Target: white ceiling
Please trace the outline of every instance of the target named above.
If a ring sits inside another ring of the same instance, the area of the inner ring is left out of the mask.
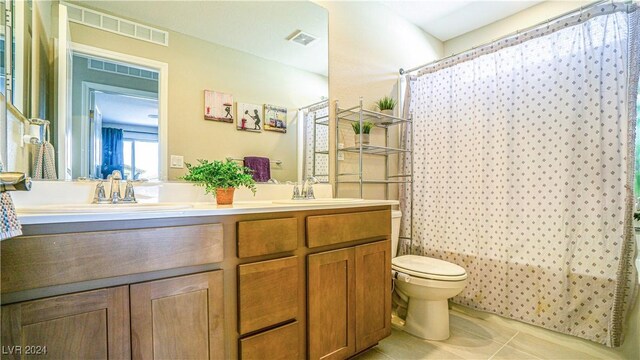
[[[181,1],[140,0],[134,1],[97,1],[85,0],[72,2],[91,8],[113,14],[149,25],[189,35],[207,41],[218,44],[301,69],[328,76],[328,15],[325,9],[309,1],[195,1],[191,0]],[[288,37],[298,29],[320,38],[315,43],[307,47],[287,41]]]
[[[154,127],[158,127],[158,118],[149,118],[149,114],[158,115],[158,103],[157,99],[148,99],[118,94],[105,93],[101,92],[95,92],[95,102],[102,115],[103,122],[118,124],[123,124]]]
[[[380,2],[407,20],[440,40],[445,41],[512,15],[525,9],[542,2],[543,1],[525,1],[521,0],[499,1],[484,1],[480,0],[470,1],[447,0],[436,1],[432,0],[422,1],[386,0]]]

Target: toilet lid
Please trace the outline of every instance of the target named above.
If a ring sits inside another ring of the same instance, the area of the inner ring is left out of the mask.
[[[414,276],[427,279],[453,281],[466,279],[467,275],[465,269],[455,264],[445,261],[429,257],[412,255],[405,255],[392,259],[392,266],[395,270]]]

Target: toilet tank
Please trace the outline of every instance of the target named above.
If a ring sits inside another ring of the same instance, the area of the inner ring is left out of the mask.
[[[392,233],[391,235],[392,257],[396,257],[399,240],[399,236],[401,223],[402,211],[395,210],[391,212],[392,221],[391,225]]]

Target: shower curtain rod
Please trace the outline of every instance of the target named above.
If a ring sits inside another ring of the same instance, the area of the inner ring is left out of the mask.
[[[329,99],[325,99],[320,101],[298,108],[298,110],[301,110],[309,108],[314,106],[317,105],[321,104],[325,102],[328,102]]]
[[[609,2],[614,4],[614,0],[600,0],[592,3],[559,15],[548,19],[544,21],[508,34],[504,36],[460,52],[435,60],[426,64],[415,67],[408,70],[401,68],[399,70],[400,75],[403,75],[411,73],[431,65],[439,62],[483,47],[488,46],[497,41],[505,39],[536,28],[543,25],[570,15]],[[622,4],[628,4],[633,2],[633,0],[627,0],[620,3]]]

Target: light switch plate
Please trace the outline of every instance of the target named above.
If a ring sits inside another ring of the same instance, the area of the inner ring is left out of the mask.
[[[170,167],[173,168],[177,168],[182,169],[184,166],[184,157],[179,155],[171,155],[170,158]]]
[[[343,161],[345,157],[344,158],[344,153],[342,152],[338,152],[337,156],[337,160],[339,161]]]

